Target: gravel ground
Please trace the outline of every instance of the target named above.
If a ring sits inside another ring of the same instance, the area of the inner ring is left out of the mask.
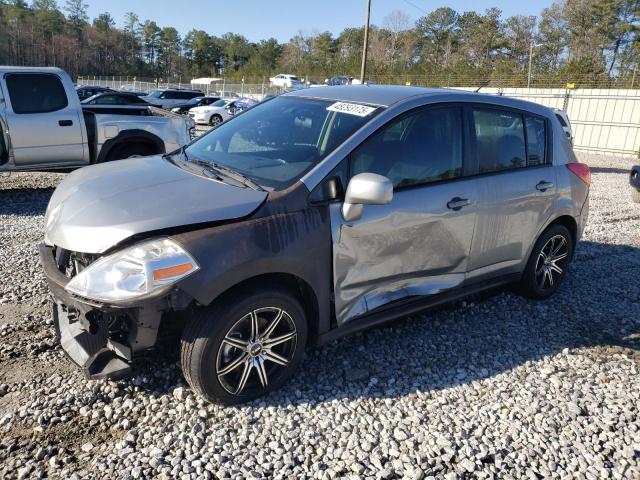
[[[37,261],[36,243],[41,239],[45,206],[61,175],[29,174],[0,177],[0,477],[113,478],[429,478],[640,478],[640,279],[640,205],[630,203],[627,182],[628,161],[589,157],[593,174],[590,221],[567,281],[551,301],[533,303],[507,291],[496,291],[335,342],[325,347],[310,350],[293,381],[268,397],[236,409],[205,404],[191,393],[180,374],[177,357],[152,356],[138,364],[134,379],[119,382],[85,381],[55,343],[44,279]]]

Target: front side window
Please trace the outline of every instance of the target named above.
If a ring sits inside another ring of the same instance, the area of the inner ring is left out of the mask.
[[[479,173],[486,173],[524,167],[526,163],[524,128],[521,114],[505,111],[489,109],[474,109],[473,113],[479,166]]]
[[[430,108],[409,114],[393,121],[370,137],[351,154],[351,175],[368,172],[375,173],[388,177],[396,188],[456,178],[462,175],[462,110],[456,106],[445,108]]]
[[[291,185],[322,160],[358,129],[378,113],[379,108],[362,106],[360,111],[361,115],[336,110],[333,101],[291,97],[279,97],[270,101],[259,104],[213,130],[199,139],[186,149],[187,158],[218,164],[233,169],[267,189],[280,190]]]
[[[13,110],[17,114],[22,114],[45,113],[57,111],[64,108],[68,105],[67,98],[64,88],[60,80],[57,76],[50,74],[10,74],[5,77],[8,89],[9,96]]]

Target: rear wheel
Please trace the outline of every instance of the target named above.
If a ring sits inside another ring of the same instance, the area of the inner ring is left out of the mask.
[[[550,297],[558,288],[565,276],[573,254],[573,240],[567,228],[562,225],[556,224],[548,228],[540,237],[535,244],[520,283],[521,290],[524,295],[531,298],[542,299]]]
[[[153,155],[157,153],[153,148],[148,145],[144,144],[137,144],[123,144],[116,147],[111,151],[107,157],[107,161],[117,160],[131,158]]]
[[[263,395],[283,385],[293,374],[302,357],[307,335],[307,328],[304,310],[296,298],[285,291],[271,290],[248,295],[232,297],[214,306],[198,311],[188,324],[183,334],[181,346],[181,365],[186,380],[196,392],[209,401],[229,405],[245,402]]]
[[[214,115],[213,114],[209,121],[209,125],[213,127],[216,127],[222,123],[223,123],[223,120],[221,116],[217,114]]]

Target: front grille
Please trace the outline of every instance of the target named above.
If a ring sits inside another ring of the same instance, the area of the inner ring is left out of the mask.
[[[73,278],[97,259],[99,255],[70,251],[57,246],[53,248],[56,263],[60,272],[64,274],[68,278]]]

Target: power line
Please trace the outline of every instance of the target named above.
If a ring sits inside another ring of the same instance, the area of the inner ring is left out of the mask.
[[[409,0],[404,0],[404,2],[413,7],[421,12],[425,14],[426,14],[430,13],[428,12],[417,5]]]

